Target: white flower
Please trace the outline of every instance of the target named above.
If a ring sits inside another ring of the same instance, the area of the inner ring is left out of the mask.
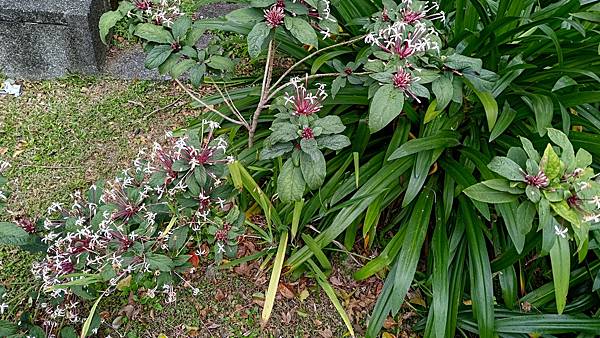
[[[4,313],[8,308],[8,304],[4,303],[0,304],[0,314],[4,314]]]
[[[568,229],[567,228],[563,228],[559,226],[555,225],[554,227],[555,229],[555,233],[558,237],[559,236],[563,238],[566,238],[566,234],[568,233]]]
[[[592,223],[600,223],[600,214],[592,214],[584,216],[584,221]]]
[[[590,204],[594,204],[596,205],[596,209],[600,209],[600,196],[594,196],[591,201],[589,201]]]
[[[331,33],[329,28],[324,29],[326,30],[322,30],[321,29],[320,34],[322,34],[324,39],[326,39],[330,38],[332,34]]]

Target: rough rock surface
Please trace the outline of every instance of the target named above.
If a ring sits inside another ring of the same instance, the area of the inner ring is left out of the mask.
[[[98,30],[98,22],[100,17],[108,8],[108,0],[0,0],[0,49],[0,72],[7,76],[15,78],[35,79],[59,77],[71,73],[80,73],[91,74],[98,73],[105,58],[106,47],[100,42]]]

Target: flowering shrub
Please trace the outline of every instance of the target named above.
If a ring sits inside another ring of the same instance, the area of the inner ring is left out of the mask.
[[[513,147],[509,149],[508,157],[494,157],[487,167],[504,178],[498,179],[490,179],[474,185],[464,190],[465,194],[475,200],[487,203],[508,204],[508,208],[500,207],[499,212],[507,221],[508,231],[519,252],[523,250],[525,235],[531,231],[536,214],[538,219],[537,231],[542,231],[543,238],[541,254],[551,253],[552,269],[557,277],[554,282],[556,294],[557,311],[562,313],[566,304],[569,279],[563,279],[561,274],[569,270],[570,261],[563,258],[571,256],[567,240],[571,239],[575,241],[580,261],[587,255],[588,235],[591,224],[600,223],[600,184],[597,180],[598,176],[590,166],[592,162],[592,155],[584,149],[579,149],[576,154],[571,143],[565,134],[555,129],[548,129],[548,136],[560,149],[558,154],[553,146],[548,144],[542,156],[535,149],[529,139],[521,138],[522,148]],[[518,201],[520,196],[527,197],[519,205]]]
[[[273,159],[291,152],[291,156],[285,162],[278,178],[277,191],[280,199],[285,202],[302,200],[306,184],[311,189],[318,189],[323,184],[326,174],[326,161],[321,149],[340,150],[349,145],[350,141],[346,135],[339,135],[346,129],[339,116],[329,115],[322,118],[317,115],[321,108],[321,102],[327,98],[324,84],[320,84],[316,94],[311,93],[298,77],[292,80],[293,92],[285,94],[283,105],[277,105],[270,108],[280,110],[270,129],[273,133],[265,139],[265,145],[260,154],[261,159]]]
[[[198,265],[197,257],[208,253],[202,252],[201,242],[213,243],[215,260],[221,261],[224,255],[234,257],[237,252],[238,237],[244,235],[243,216],[236,205],[236,193],[226,180],[228,164],[234,159],[226,154],[228,144],[224,138],[216,135],[219,125],[211,121],[203,121],[202,125],[176,140],[170,136],[168,147],[156,144],[149,154],[141,151],[132,168],[124,171],[113,181],[95,183],[85,193],[75,192],[72,196],[73,202],[69,207],[55,202],[47,209],[47,217],[37,225],[23,221],[11,227],[25,233],[40,235],[41,241],[46,247],[46,257],[33,265],[33,274],[41,279],[43,290],[47,291],[41,306],[45,320],[43,327],[48,333],[59,327],[59,321],[66,320],[72,323],[83,323],[80,302],[117,291],[132,290],[142,287],[151,299],[158,291],[167,294],[166,303],[174,302],[176,298],[173,284],[182,280],[183,274]],[[12,241],[4,239],[7,244],[21,244],[14,237]]]

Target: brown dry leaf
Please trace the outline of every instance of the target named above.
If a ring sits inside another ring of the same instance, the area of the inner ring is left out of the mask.
[[[0,147],[0,155],[5,155],[7,153],[8,149],[9,148],[4,147]]]
[[[221,301],[225,299],[226,298],[226,294],[220,289],[217,289],[216,293],[215,294],[215,298],[217,301]]]
[[[250,268],[247,263],[243,263],[239,265],[235,267],[234,268],[234,272],[239,275],[244,276],[248,276],[251,271],[250,272]]]
[[[282,314],[282,322],[286,324],[290,324],[292,320],[292,314],[291,312],[287,312]]]
[[[288,287],[285,283],[279,283],[278,288],[279,293],[284,297],[288,299],[292,299],[295,297],[294,292],[290,289],[292,288]]]
[[[407,296],[408,296],[409,300],[410,303],[420,305],[424,307],[426,307],[426,303],[421,294],[420,290],[417,289],[415,292],[409,292]]]
[[[384,322],[383,325],[384,328],[388,330],[392,328],[398,324],[393,320],[393,318],[388,316]]]
[[[340,279],[335,276],[333,276],[329,279],[331,284],[335,286],[342,286],[343,284],[340,280]]]
[[[333,332],[328,328],[318,331],[319,335],[323,338],[332,338],[333,336]]]

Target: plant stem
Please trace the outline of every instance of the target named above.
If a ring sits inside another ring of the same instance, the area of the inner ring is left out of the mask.
[[[269,89],[272,77],[272,72],[273,68],[272,65],[274,58],[274,53],[273,40],[270,40],[268,48],[267,61],[265,65],[265,69],[263,79],[261,91],[261,95],[260,100],[252,118],[252,123],[249,130],[248,146],[252,148],[254,137],[258,124],[259,117],[264,105],[268,100]]]
[[[351,44],[360,40],[363,40],[365,36],[363,35],[353,39],[336,44],[323,48],[312,53],[297,62],[284,72],[281,76],[273,85],[269,90],[272,90],[282,82],[285,77],[289,74],[297,67],[301,64],[310,59],[319,53],[327,50],[346,45]]]
[[[207,104],[198,97],[190,90],[186,87],[177,79],[173,80],[194,100],[199,103],[212,112],[218,115],[226,120],[235,124],[241,125],[245,124],[241,121],[235,120],[225,115]]]

